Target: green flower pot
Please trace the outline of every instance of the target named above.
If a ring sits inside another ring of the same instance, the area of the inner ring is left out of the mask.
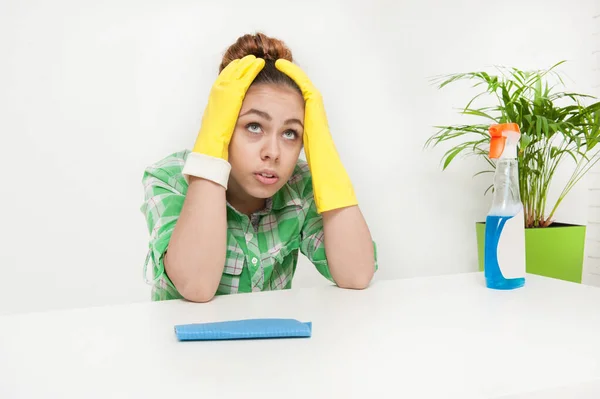
[[[549,277],[577,283],[581,283],[584,259],[584,253],[586,226],[554,223],[548,228],[529,228],[525,230],[526,262],[526,269],[527,273]],[[479,270],[483,272],[484,266],[485,222],[476,222],[476,228]]]

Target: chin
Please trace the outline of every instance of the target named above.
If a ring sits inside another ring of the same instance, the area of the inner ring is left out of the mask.
[[[246,187],[245,190],[249,195],[255,198],[266,199],[271,197],[281,188],[278,184],[275,188],[275,184],[274,186],[268,187],[255,187],[257,186],[250,187]]]

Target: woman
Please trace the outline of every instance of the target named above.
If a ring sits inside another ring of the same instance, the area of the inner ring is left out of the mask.
[[[375,246],[357,203],[351,183],[337,154],[329,132],[321,95],[301,70],[294,64],[291,52],[282,41],[259,34],[241,36],[225,53],[218,77],[212,88],[193,150],[173,154],[146,169],[144,174],[145,202],[142,207],[151,236],[148,259],[153,261],[153,300],[183,298],[196,302],[207,302],[216,295],[290,288],[300,250],[308,258],[322,275],[342,288],[362,289],[368,286],[377,267]],[[307,162],[298,158],[304,146]]]

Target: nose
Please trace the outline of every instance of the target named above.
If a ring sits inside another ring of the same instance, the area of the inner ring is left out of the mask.
[[[278,138],[277,140],[277,135],[269,135],[265,137],[265,138],[261,153],[261,157],[263,161],[269,160],[275,162],[279,161],[280,155],[280,144]]]

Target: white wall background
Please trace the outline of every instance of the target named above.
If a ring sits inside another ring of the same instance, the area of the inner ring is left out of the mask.
[[[586,249],[586,260],[584,266],[584,283],[600,286],[600,165],[596,165],[589,175],[588,182],[588,199],[589,197]],[[591,82],[593,90],[593,94],[600,97],[600,2],[596,2],[595,9],[595,14],[593,15],[592,52],[593,56],[592,63],[593,74]]]
[[[439,162],[443,149],[424,152],[422,146],[434,126],[458,121],[453,107],[462,106],[471,94],[466,85],[438,92],[427,80],[434,75],[487,68],[496,63],[524,68],[543,68],[565,58],[571,89],[589,93],[598,82],[592,50],[599,50],[595,0],[534,0],[480,1],[474,0],[340,1],[170,1],[112,0],[100,2],[65,0],[53,1],[5,0],[0,3],[0,203],[2,211],[0,234],[0,313],[148,300],[148,289],[141,278],[148,237],[140,206],[143,200],[141,180],[144,167],[170,153],[193,145],[207,98],[223,51],[240,35],[258,30],[287,41],[297,60],[324,94],[331,127],[340,153],[355,184],[361,204],[379,248],[381,279],[476,271],[475,222],[484,218],[490,200],[481,196],[489,181],[472,177],[480,165],[468,159],[441,173]],[[588,180],[575,188],[557,216],[566,222],[587,223]],[[301,262],[296,287],[326,284],[306,261]]]

